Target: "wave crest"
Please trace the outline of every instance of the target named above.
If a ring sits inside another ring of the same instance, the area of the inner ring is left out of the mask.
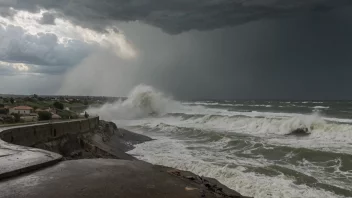
[[[161,116],[172,110],[174,108],[178,108],[181,104],[164,95],[163,93],[150,86],[141,84],[134,88],[129,94],[127,99],[123,101],[119,101],[112,103],[105,104],[98,108],[90,108],[86,111],[94,115],[98,115],[104,119],[114,120],[115,119],[130,119],[141,118],[151,116]]]

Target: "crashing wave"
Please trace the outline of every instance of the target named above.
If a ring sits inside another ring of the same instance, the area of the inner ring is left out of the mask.
[[[144,85],[139,85],[132,90],[129,95],[127,99],[123,101],[119,101],[112,103],[105,104],[98,108],[90,108],[86,111],[93,115],[98,115],[104,119],[114,120],[115,119],[133,119],[146,117],[151,116],[161,116],[172,110],[172,108],[178,108],[181,104],[167,97],[161,92],[157,90],[150,86]]]
[[[304,115],[296,113],[278,113],[249,111],[251,112],[230,111],[226,109],[214,108],[207,107],[200,105],[186,105],[171,99],[152,87],[145,85],[140,85],[133,89],[126,100],[104,105],[98,108],[91,108],[87,110],[91,115],[99,115],[102,119],[115,120],[130,120],[139,119],[138,123],[149,122],[154,122],[148,126],[153,128],[153,124],[157,128],[163,125],[156,126],[159,124],[164,124],[172,126],[205,129],[209,129],[264,136],[272,134],[277,135],[298,134],[310,135],[313,138],[321,139],[328,138],[344,141],[352,139],[351,135],[352,127],[350,119],[330,118],[321,117],[318,113],[311,115]],[[143,120],[140,118],[148,118]],[[154,117],[158,118],[151,120]]]
[[[303,115],[291,117],[278,117],[274,118],[260,117],[251,117],[238,115],[238,116],[209,115],[200,116],[198,115],[191,116],[187,115],[181,120],[177,122],[173,121],[172,124],[175,124],[179,126],[184,126],[195,127],[208,128],[219,129],[225,131],[229,131],[240,132],[248,134],[280,134],[284,135],[301,129],[306,132],[310,133],[315,130],[324,130],[328,125],[320,116],[315,114],[316,115]]]

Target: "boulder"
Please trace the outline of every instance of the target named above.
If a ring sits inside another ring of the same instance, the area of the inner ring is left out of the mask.
[[[303,136],[307,136],[311,134],[308,128],[306,127],[302,128],[298,128],[294,130],[293,130],[288,134],[287,135]]]

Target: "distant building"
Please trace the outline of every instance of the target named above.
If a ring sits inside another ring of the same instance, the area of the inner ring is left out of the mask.
[[[28,106],[18,106],[16,107],[10,108],[9,110],[9,114],[16,113],[23,115],[28,115],[32,113],[33,112],[33,108]]]

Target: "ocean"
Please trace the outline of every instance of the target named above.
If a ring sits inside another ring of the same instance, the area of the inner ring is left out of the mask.
[[[214,178],[243,195],[261,198],[270,197],[335,197],[352,197],[352,101],[287,101],[225,100],[178,101],[172,99],[151,87],[144,85],[140,85],[133,90],[126,100],[104,105],[102,107],[89,109],[89,113],[99,115],[103,119],[112,120],[119,126],[151,137],[156,140],[137,145],[130,153],[139,159],[155,164],[163,165],[193,172],[200,175]],[[290,134],[297,129],[306,129],[308,134]]]

